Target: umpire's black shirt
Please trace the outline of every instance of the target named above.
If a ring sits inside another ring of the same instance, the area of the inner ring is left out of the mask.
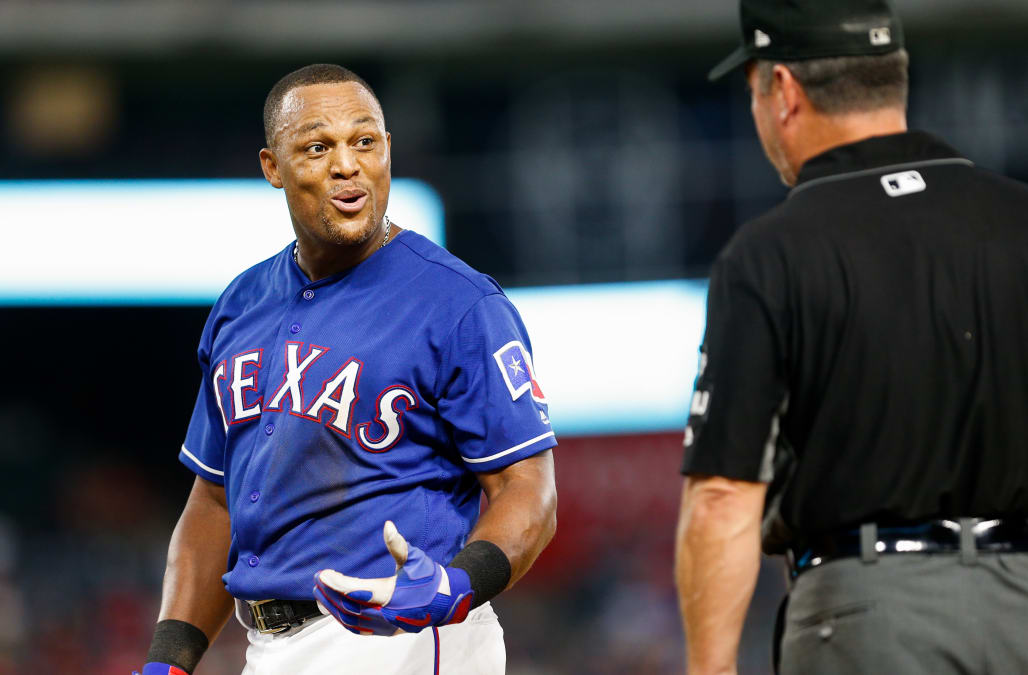
[[[741,228],[715,263],[710,283],[706,334],[686,438],[683,472],[754,481],[772,480],[775,448],[788,444],[798,456],[794,475],[781,497],[780,514],[798,536],[808,536],[869,521],[896,523],[938,517],[986,517],[1028,514],[1028,186],[974,167],[970,161],[928,134],[913,132],[873,138],[830,150],[806,162],[786,202]]]

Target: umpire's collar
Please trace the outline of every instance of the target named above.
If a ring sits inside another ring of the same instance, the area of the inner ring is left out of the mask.
[[[832,148],[808,160],[801,167],[794,190],[811,181],[831,176],[877,168],[934,160],[963,158],[960,153],[933,135],[919,131],[909,131],[903,133],[872,137],[853,143]]]

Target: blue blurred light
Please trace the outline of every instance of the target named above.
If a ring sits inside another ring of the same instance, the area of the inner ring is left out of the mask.
[[[235,275],[284,248],[294,238],[283,194],[261,179],[195,179],[191,180],[92,180],[0,181],[0,305],[134,305],[211,304]],[[421,180],[393,179],[388,214],[397,223],[445,246],[443,205],[436,191]]]

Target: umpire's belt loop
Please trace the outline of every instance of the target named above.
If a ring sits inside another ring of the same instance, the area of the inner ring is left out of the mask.
[[[974,528],[976,524],[976,519],[972,518],[959,518],[960,534],[960,560],[962,565],[971,566],[976,565],[978,560],[978,553],[976,543]]]
[[[878,535],[877,523],[871,522],[860,525],[860,553],[862,562],[868,564],[877,562],[879,555],[876,546]]]

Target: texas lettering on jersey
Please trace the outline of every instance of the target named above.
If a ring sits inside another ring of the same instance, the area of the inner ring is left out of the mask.
[[[285,348],[285,372],[276,388],[265,404],[259,383],[264,349],[247,350],[220,362],[212,370],[212,385],[226,427],[255,420],[265,411],[284,411],[324,426],[349,439],[354,437],[353,407],[359,397],[358,389],[363,363],[355,358],[349,358],[330,376],[322,382],[316,394],[308,397],[305,393],[305,380],[307,372],[312,365],[331,351],[326,347],[300,342],[287,342]],[[403,413],[419,406],[418,397],[410,387],[397,384],[388,386],[377,396],[375,420],[356,424],[356,440],[366,451],[378,453],[390,450],[403,435]],[[222,392],[227,389],[228,401],[223,401]]]

